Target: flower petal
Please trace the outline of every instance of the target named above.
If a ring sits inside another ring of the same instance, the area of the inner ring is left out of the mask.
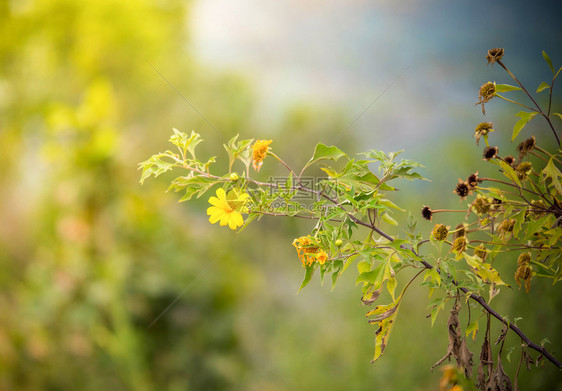
[[[238,226],[242,226],[244,222],[242,217],[241,214],[235,211],[233,211],[230,216],[229,223],[228,221],[229,227],[233,230],[235,230]]]
[[[220,200],[216,197],[213,196],[209,198],[209,203],[214,206],[218,206],[221,202],[221,200]]]

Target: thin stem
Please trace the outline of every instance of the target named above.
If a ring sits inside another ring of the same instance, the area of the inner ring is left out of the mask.
[[[543,153],[549,157],[555,160],[559,163],[562,163],[559,159],[556,158],[556,155],[553,155],[548,152],[545,150],[541,148],[536,145],[535,144],[535,149]]]
[[[520,103],[507,98],[497,93],[494,95],[504,100],[509,102],[523,107],[529,110],[536,112],[538,112],[537,110],[533,109],[530,107]]]
[[[549,125],[556,139],[559,147],[561,143],[558,135],[549,117],[549,115],[545,114],[529,92],[525,88],[522,84],[509,70],[502,62],[501,60],[498,60],[497,63],[515,80],[525,93],[531,100],[534,104],[537,109],[532,111],[537,111],[545,118]]]
[[[542,156],[532,151],[529,151],[529,153],[538,158],[546,162],[547,162],[549,161]]]
[[[492,178],[481,178],[481,181],[490,181],[503,184],[509,186],[524,190],[530,193],[534,194],[538,196],[541,196],[541,194],[535,192],[530,190],[513,184],[503,181]]]

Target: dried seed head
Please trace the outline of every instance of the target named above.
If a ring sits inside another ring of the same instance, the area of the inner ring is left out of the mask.
[[[483,197],[479,193],[476,198],[471,205],[471,207],[478,215],[482,215],[488,213],[490,209],[492,201],[492,199],[487,197]]]
[[[465,199],[471,192],[471,191],[467,183],[459,179],[459,183],[457,184],[455,190],[452,192],[455,193],[461,197],[461,199]]]
[[[532,164],[531,162],[525,161],[526,162],[522,162],[516,166],[516,169],[519,179],[524,179],[531,174],[533,169]]]
[[[525,281],[525,287],[527,294],[530,289],[530,284],[532,276],[532,269],[530,265],[531,255],[530,253],[522,253],[518,259],[518,267],[515,273],[515,280],[519,287],[521,287],[521,281]]]
[[[531,202],[532,206],[529,209],[529,216],[534,217],[539,217],[544,214],[547,210],[548,209],[546,204],[541,200],[532,200]]]
[[[482,111],[484,115],[485,113],[484,103],[490,102],[489,101],[493,98],[496,91],[496,84],[492,82],[487,82],[480,87],[479,94],[479,101],[475,104],[481,104],[482,106]]]
[[[503,158],[503,160],[508,164],[511,166],[513,166],[514,162],[515,162],[515,158],[511,155],[509,155]]]
[[[448,234],[448,229],[445,225],[441,224],[436,224],[432,232],[433,237],[437,240],[441,241],[445,240]]]
[[[481,181],[478,176],[478,172],[476,172],[468,177],[466,183],[467,181],[468,187],[472,189],[478,185]]]
[[[495,48],[488,50],[488,52],[486,58],[488,60],[488,64],[492,64],[497,61],[500,61],[503,57],[504,53],[504,49],[502,48]]]
[[[483,156],[484,160],[488,161],[493,158],[496,157],[499,151],[498,147],[497,146],[493,147],[489,147],[489,146],[485,148],[483,152]]]
[[[453,234],[453,238],[455,239],[459,237],[465,236],[466,234],[465,224],[461,223],[456,226],[454,231]]]
[[[493,198],[491,207],[489,208],[492,210],[498,210],[503,202],[501,199]]]
[[[479,246],[475,248],[474,252],[475,256],[479,257],[484,262],[487,256],[487,251],[484,245],[485,244],[480,244]]]
[[[431,221],[432,220],[432,216],[433,212],[431,210],[429,206],[424,206],[422,209],[422,217],[427,220]]]
[[[492,122],[483,122],[476,126],[475,131],[474,137],[476,137],[476,141],[477,145],[479,144],[479,140],[482,136],[486,136],[490,132],[494,131]]]
[[[518,266],[524,265],[528,265],[530,263],[531,257],[531,253],[527,252],[528,253],[523,253],[519,255],[517,263]]]
[[[522,160],[525,155],[530,151],[534,149],[536,145],[536,141],[535,136],[533,136],[529,138],[520,143],[517,147],[517,150],[519,154],[519,160]]]
[[[513,231],[515,224],[515,220],[513,219],[507,219],[503,221],[502,222],[498,228],[499,233],[504,237],[508,234],[513,232]]]
[[[466,251],[467,246],[468,242],[466,238],[467,237],[462,236],[457,238],[453,241],[452,247],[452,251],[456,253],[461,253],[465,251]]]

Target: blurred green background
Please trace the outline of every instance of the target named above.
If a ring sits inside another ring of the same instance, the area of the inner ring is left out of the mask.
[[[206,221],[206,199],[178,205],[176,193],[164,193],[171,175],[139,186],[138,162],[167,147],[172,128],[202,133],[201,155],[227,160],[221,143],[238,133],[247,138],[273,138],[273,150],[296,168],[307,161],[316,142],[334,143],[351,153],[373,148],[390,151],[406,148],[405,156],[422,162],[427,167],[422,173],[433,182],[403,184],[397,200],[417,216],[422,205],[457,208],[460,202],[451,193],[457,179],[484,167],[472,137],[474,126],[482,120],[479,107],[474,107],[478,87],[487,80],[507,81],[498,68],[485,68],[484,54],[492,46],[506,47],[506,63],[514,65],[524,81],[536,86],[549,75],[539,50],[548,50],[555,64],[561,64],[560,9],[538,2],[531,11],[515,1],[512,7],[475,2],[473,8],[436,2],[328,2],[295,2],[143,0],[0,0],[0,390],[436,390],[441,373],[428,370],[447,350],[445,315],[431,328],[428,319],[426,291],[412,288],[404,302],[384,357],[373,366],[374,329],[366,323],[353,273],[349,271],[333,292],[315,280],[296,296],[303,271],[290,242],[313,228],[307,222],[264,218],[239,235]],[[502,312],[524,317],[519,324],[536,341],[548,336],[553,352],[561,358],[561,297],[558,288],[537,280],[530,295],[513,288],[494,304]],[[560,374],[549,364],[520,376],[521,389],[560,389]],[[509,108],[492,101],[488,117],[509,133],[515,121]],[[259,176],[283,175],[282,167],[268,160]],[[512,259],[497,267],[510,279],[515,267]],[[527,128],[541,138],[542,124],[531,123]],[[418,226],[427,236],[433,224],[419,220]],[[456,226],[458,215],[438,221]],[[512,376],[518,354],[511,364],[503,363]],[[494,139],[505,152],[515,149]],[[470,342],[476,360],[480,345]],[[512,336],[507,346],[518,345]],[[406,214],[395,217],[404,223]]]

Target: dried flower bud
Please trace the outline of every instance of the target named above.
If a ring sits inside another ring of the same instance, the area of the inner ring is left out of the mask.
[[[479,193],[476,198],[471,205],[471,207],[478,215],[482,215],[488,213],[490,209],[492,200],[491,198],[481,196]]]
[[[525,155],[530,151],[534,149],[536,145],[536,141],[535,136],[533,136],[529,138],[520,143],[517,147],[517,150],[519,154],[519,160],[522,160]]]
[[[481,181],[478,176],[478,172],[476,172],[468,177],[466,183],[467,181],[468,187],[472,189],[478,185]]]
[[[452,192],[455,193],[461,197],[461,199],[465,199],[471,192],[471,191],[467,183],[459,179],[459,183],[457,184],[455,190]]]
[[[496,84],[492,82],[487,82],[480,87],[479,94],[479,101],[475,104],[481,104],[482,106],[482,111],[484,115],[485,113],[484,103],[490,102],[489,101],[493,98],[496,91]]]
[[[436,224],[432,232],[433,237],[437,240],[441,241],[445,240],[448,234],[448,229],[445,225],[441,224]]]
[[[429,206],[424,206],[422,209],[422,217],[427,220],[431,221],[432,220],[432,216],[433,212],[431,210]]]
[[[498,147],[497,146],[493,147],[489,147],[489,146],[485,148],[483,152],[483,156],[484,160],[488,161],[493,158],[496,157],[499,151]]]
[[[492,64],[495,62],[500,61],[503,57],[504,53],[504,49],[502,48],[495,48],[488,50],[488,52],[486,58],[488,60],[488,64]]]
[[[452,247],[452,251],[456,253],[461,253],[465,251],[466,251],[467,246],[468,242],[466,238],[467,237],[462,236],[457,238],[453,241]]]
[[[487,256],[487,251],[484,245],[485,244],[480,244],[479,246],[475,248],[474,253],[474,255],[478,257],[484,262]]]
[[[474,137],[476,137],[476,142],[478,146],[479,144],[479,140],[482,136],[486,136],[490,132],[494,131],[492,122],[482,122],[475,128],[475,132]]]

